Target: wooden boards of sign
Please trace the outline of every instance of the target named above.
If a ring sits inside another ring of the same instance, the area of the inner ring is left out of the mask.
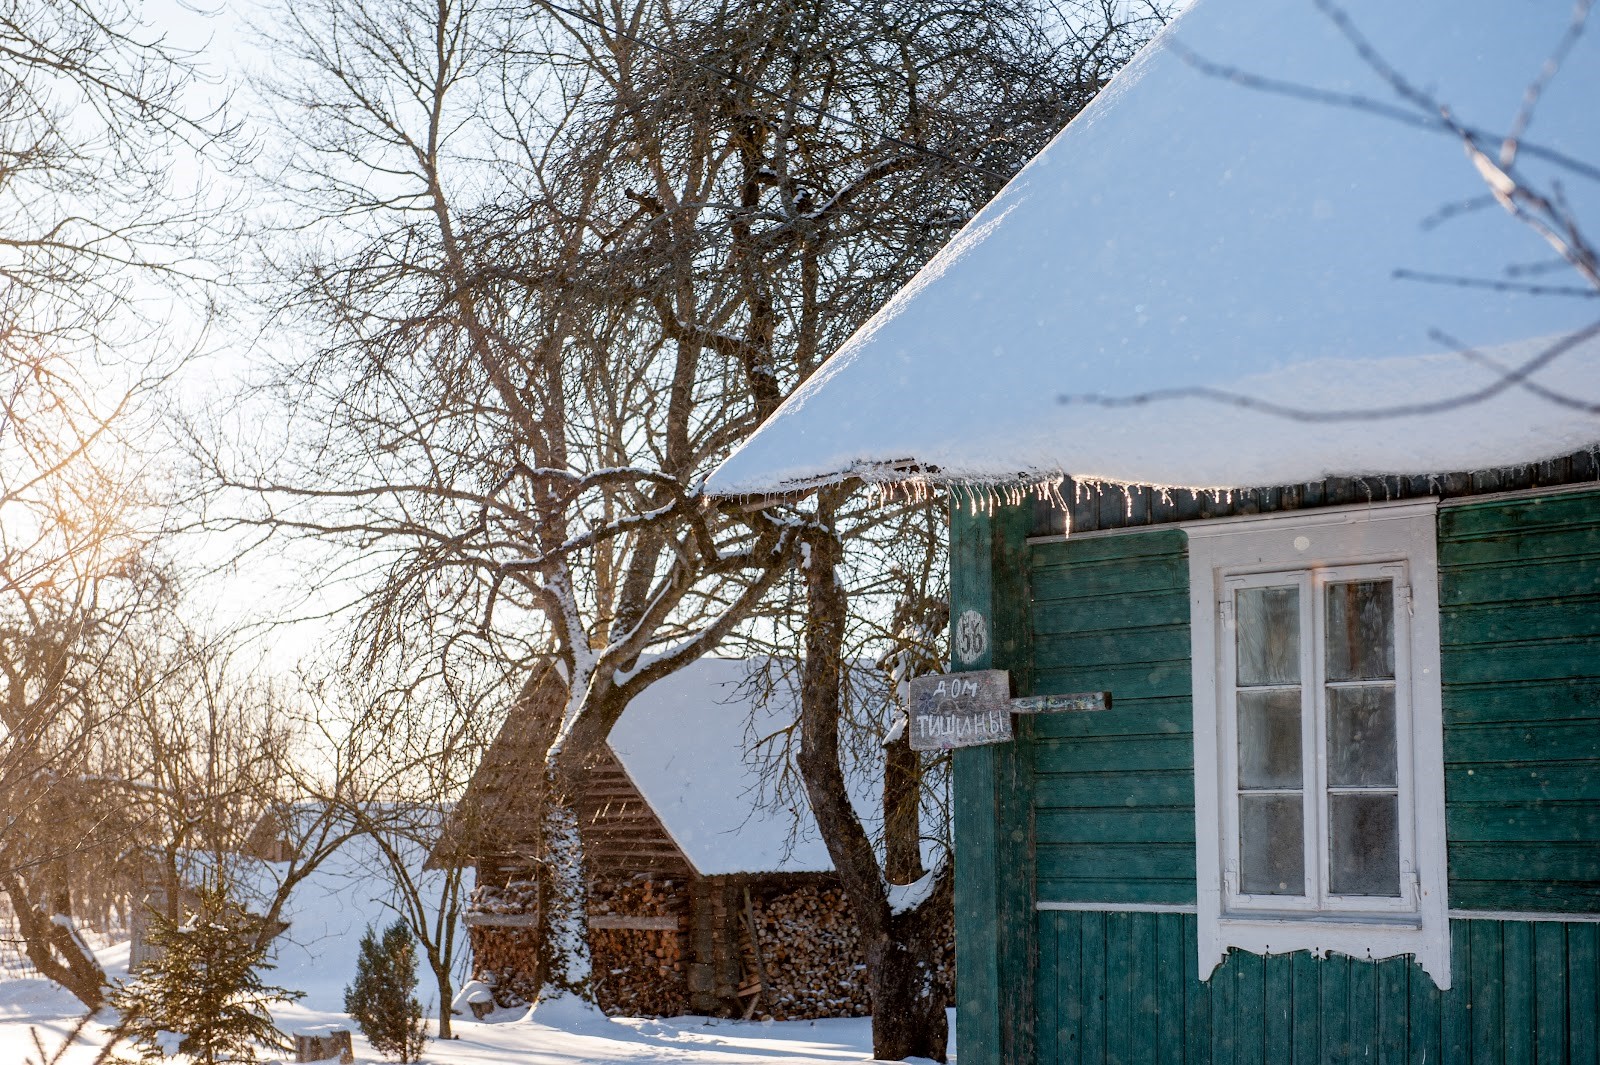
[[[981,670],[915,678],[910,683],[910,744],[913,749],[932,750],[1000,743],[1013,739],[1009,673],[1004,670]]]
[[[1110,710],[1113,702],[1109,691],[1010,698],[1009,672],[1002,670],[985,670],[914,678],[911,682],[910,743],[913,749],[932,750],[1007,742],[1014,737],[1010,715]]]

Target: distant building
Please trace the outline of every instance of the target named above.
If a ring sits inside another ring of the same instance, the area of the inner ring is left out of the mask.
[[[865,1015],[869,1010],[860,937],[807,807],[779,810],[761,801],[762,783],[746,727],[766,734],[793,722],[789,706],[754,707],[745,686],[748,662],[708,657],[652,685],[629,705],[585,779],[576,803],[591,884],[588,923],[596,997],[607,1012],[634,1015],[698,1014],[789,1019]],[[469,923],[476,977],[491,984],[503,1000],[532,996],[538,987],[540,766],[564,692],[553,671],[516,706],[473,779],[435,860],[469,860],[477,866],[478,888]],[[875,781],[864,780],[856,802],[865,811],[877,800]]]

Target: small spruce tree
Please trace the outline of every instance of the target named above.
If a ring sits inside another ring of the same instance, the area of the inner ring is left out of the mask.
[[[121,1017],[115,1033],[129,1041],[147,1062],[167,1058],[176,1040],[176,1052],[201,1065],[256,1061],[259,1046],[289,1050],[287,1038],[274,1024],[268,1005],[300,998],[302,993],[263,983],[261,971],[272,967],[265,959],[266,948],[253,943],[259,919],[231,900],[222,888],[212,885],[199,888],[196,911],[177,921],[159,913],[152,914],[149,941],[154,950],[151,959],[111,992],[110,1001]]]
[[[369,925],[360,943],[355,980],[345,991],[345,1009],[356,1021],[365,1037],[378,1052],[404,1063],[417,1061],[425,1038],[421,1007],[414,993],[418,983],[416,944],[404,920],[398,920],[378,936]]]

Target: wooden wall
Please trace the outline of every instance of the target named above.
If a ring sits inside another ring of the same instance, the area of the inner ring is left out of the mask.
[[[1454,908],[1578,912],[1600,911],[1600,490],[1514,500],[1503,499],[1444,509],[1440,515],[1441,612],[1450,901]]]
[[[1265,957],[1234,951],[1205,984],[1196,978],[1195,916],[1182,914],[1046,911],[1038,914],[1038,1061],[1071,1065],[1127,1063],[1210,1065],[1433,1065],[1594,1065],[1600,1061],[1600,923],[1452,921],[1453,988],[1441,993],[1422,969],[1403,958],[1372,962],[1335,955],[1319,962],[1306,952]]]
[[[979,1062],[1204,1061],[1325,1061],[1568,1062],[1600,1065],[1600,923],[1489,919],[1488,911],[1594,915],[1600,905],[1600,487],[1442,507],[1439,526],[1447,811],[1454,988],[1441,996],[1423,972],[1402,958],[1379,963],[1302,955],[1266,959],[1235,951],[1205,986],[1197,982],[1193,914],[1033,910],[1035,901],[1187,907],[1195,901],[1193,798],[1186,537],[1171,526],[1109,537],[1028,542],[1018,528],[1040,532],[1039,508],[1000,507],[993,517],[958,513],[952,519],[952,613],[978,608],[991,622],[992,653],[965,668],[1011,668],[1019,695],[1106,689],[1115,695],[1111,712],[1020,719],[1015,744],[956,752],[959,1020],[963,1057]],[[1178,520],[1147,499],[1143,516],[1126,495],[1099,517],[1106,528]],[[1594,478],[1592,457],[1525,469],[1522,480]],[[1361,499],[1263,496],[1229,502],[1230,507],[1271,510]],[[1520,486],[1517,476],[1494,474],[1452,482],[1457,495]],[[1427,484],[1393,485],[1398,496]]]
[[[1032,548],[1031,571],[1035,691],[1042,693],[1111,690],[1113,709],[1100,713],[1040,715],[1031,747],[1039,898],[1099,902],[1193,903],[1195,899],[1195,848],[1187,541],[1181,530],[1169,530],[1041,544]]]

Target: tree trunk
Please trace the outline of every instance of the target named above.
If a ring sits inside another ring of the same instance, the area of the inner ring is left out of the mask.
[[[935,892],[923,904],[901,914],[892,913],[886,883],[870,841],[850,801],[840,761],[838,737],[841,716],[840,675],[848,602],[837,572],[844,549],[832,531],[831,508],[822,501],[818,519],[829,531],[813,538],[804,564],[807,607],[801,689],[801,745],[798,763],[815,819],[859,926],[866,953],[867,977],[872,1004],[873,1053],[877,1059],[900,1060],[913,1054],[945,1062],[948,1023],[937,975],[940,936],[951,904],[949,863],[940,866]]]
[[[453,983],[448,962],[441,967],[432,967],[439,996],[439,1006],[438,1038],[442,1040],[453,1039],[452,1016]]]
[[[578,821],[574,790],[551,771],[543,805],[540,919],[540,1002],[568,995],[592,1002],[592,989],[589,944],[587,934],[587,878]]]
[[[939,881],[933,896],[911,912],[891,916],[887,933],[867,946],[868,980],[873,1009],[872,1028],[874,1057],[893,1061],[916,1055],[945,1062],[948,1042],[948,1015],[946,1011],[946,990],[939,978],[939,967],[952,909],[952,878],[947,866],[938,872]]]
[[[51,914],[36,904],[19,876],[10,872],[0,873],[0,884],[11,900],[27,957],[41,975],[59,984],[79,999],[90,1012],[98,1011],[104,1004],[106,981],[104,971],[78,933],[69,913]]]

